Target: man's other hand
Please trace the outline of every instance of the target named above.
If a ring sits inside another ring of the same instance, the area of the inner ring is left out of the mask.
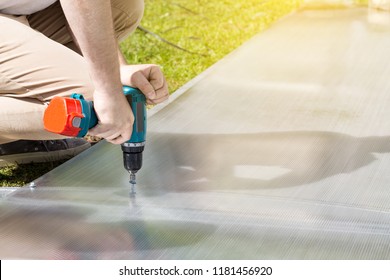
[[[154,105],[162,102],[168,99],[169,95],[167,83],[165,78],[159,66],[152,64],[143,64],[139,65],[120,65],[120,76],[122,84],[125,85],[137,88],[145,95],[147,100],[147,104]]]

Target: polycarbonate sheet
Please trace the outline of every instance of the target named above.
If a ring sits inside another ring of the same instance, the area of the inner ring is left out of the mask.
[[[137,195],[131,197],[128,177],[123,168],[120,147],[105,143],[100,143],[84,153],[35,181],[36,188],[23,188],[4,197],[0,205],[0,258],[74,259],[390,259],[390,78],[390,29],[384,24],[368,22],[366,9],[321,10],[305,10],[289,16],[255,37],[193,81],[175,95],[176,99],[165,107],[153,109],[149,119],[147,143],[144,154],[144,165],[137,177]]]

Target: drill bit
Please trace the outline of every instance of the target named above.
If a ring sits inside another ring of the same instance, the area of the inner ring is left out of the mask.
[[[136,181],[136,177],[135,172],[131,171],[130,176],[130,181],[129,181],[131,185],[131,191],[130,193],[131,195],[135,195],[136,191],[135,192]]]

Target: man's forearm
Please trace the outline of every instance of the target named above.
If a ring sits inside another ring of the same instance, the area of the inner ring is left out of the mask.
[[[104,0],[86,0],[82,1],[76,0],[61,0],[62,7],[70,27],[75,37],[83,55],[87,62],[92,80],[96,88],[101,92],[121,92],[119,69],[118,48],[114,33],[111,12],[111,8],[110,1]]]
[[[124,56],[119,47],[118,45],[118,55],[120,67],[121,66],[127,65],[127,62]]]

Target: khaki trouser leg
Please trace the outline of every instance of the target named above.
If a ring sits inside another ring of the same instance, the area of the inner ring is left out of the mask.
[[[48,8],[33,15],[27,16],[29,27],[26,23],[26,17],[11,17],[0,14],[0,144],[22,139],[40,140],[61,138],[61,136],[47,132],[43,129],[42,117],[48,102],[55,96],[67,96],[74,92],[79,92],[91,100],[93,91],[93,86],[89,77],[84,59],[77,52],[77,48],[68,30],[66,20],[58,2]],[[141,20],[143,12],[143,0],[112,0],[112,6],[115,29],[118,40],[123,38],[134,30]]]

